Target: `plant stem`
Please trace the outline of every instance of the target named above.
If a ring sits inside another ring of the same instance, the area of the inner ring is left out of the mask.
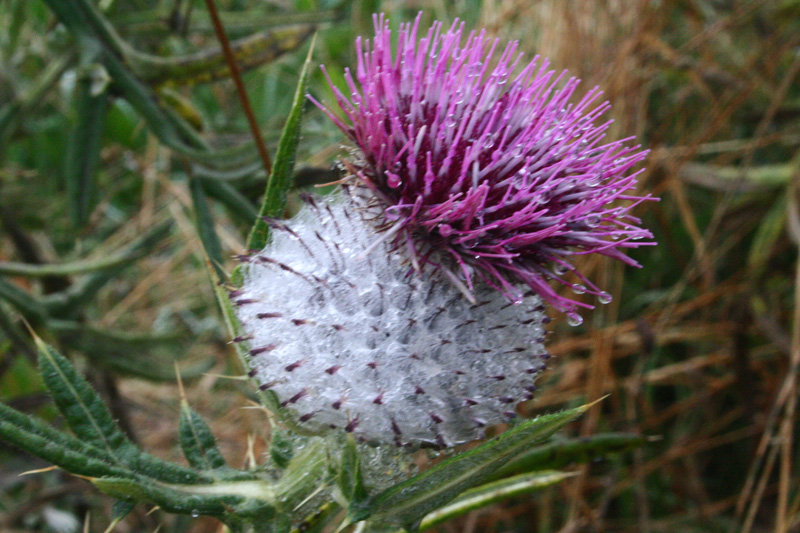
[[[244,85],[241,78],[240,70],[236,61],[218,14],[213,0],[205,0],[206,5],[214,27],[215,32],[223,51],[227,63],[231,72],[231,76],[235,84],[242,108],[247,118],[254,140],[257,149],[268,176],[271,172],[272,166],[268,152],[266,147],[258,124],[253,113]]]

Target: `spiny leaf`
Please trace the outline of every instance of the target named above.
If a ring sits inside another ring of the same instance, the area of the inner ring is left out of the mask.
[[[169,484],[140,479],[136,480],[112,477],[90,479],[92,483],[102,491],[120,499],[130,501],[153,502],[169,513],[201,515],[221,517],[229,513],[236,515],[238,510],[246,514],[260,514],[266,521],[273,512],[272,504],[276,496],[269,483],[259,480],[253,480],[232,482],[221,482],[210,484]]]
[[[213,434],[208,426],[202,419],[189,405],[184,398],[181,402],[181,409],[179,429],[179,435],[181,447],[186,458],[191,465],[199,469],[210,470],[226,467],[226,463],[217,446]]]
[[[427,515],[421,522],[420,530],[425,530],[474,510],[482,508],[518,495],[540,490],[560,482],[574,475],[570,473],[551,471],[542,471],[530,474],[525,474],[480,486],[465,492],[449,504]]]
[[[548,438],[565,425],[579,416],[589,408],[592,404],[540,417],[527,421],[474,449],[458,455],[402,483],[396,485],[371,498],[363,504],[352,505],[348,514],[349,522],[354,523],[368,518],[373,522],[404,527],[410,531],[416,531],[422,518],[427,514],[449,502],[463,492],[488,480],[497,469],[528,450],[532,444]]]
[[[82,441],[69,434],[60,432],[41,421],[13,409],[0,403],[0,438],[34,455],[52,463],[72,473],[88,476],[102,476],[109,475],[127,477],[134,475],[124,468],[113,465],[114,459],[107,451]]]
[[[91,445],[67,433],[61,432],[44,422],[1,403],[0,404],[0,423],[5,424],[3,431],[18,432],[19,437],[8,437],[9,442],[13,442],[24,449],[29,449],[33,454],[46,453],[51,449],[62,448],[67,451],[92,459],[100,463],[111,463],[115,460],[107,451]],[[39,445],[35,447],[23,446],[24,442],[18,440],[27,438],[31,435]]]
[[[37,337],[36,342],[39,353],[39,364],[43,379],[57,406],[76,436],[88,444],[102,450],[110,462],[120,467],[127,468],[136,473],[166,482],[181,482],[196,483],[211,482],[213,478],[187,468],[167,462],[142,452],[126,437],[115,423],[103,402],[97,394],[67,360]]]
[[[342,452],[342,456],[338,478],[338,486],[344,497],[350,502],[357,503],[366,500],[368,495],[363,483],[360,460],[354,437],[348,433]]]
[[[247,249],[262,249],[268,241],[269,227],[266,221],[262,217],[276,217],[281,215],[286,205],[286,193],[290,186],[293,173],[297,148],[299,144],[306,88],[309,74],[311,57],[315,42],[315,37],[311,43],[308,55],[302,69],[291,109],[280,139],[278,149],[272,171],[267,183],[265,197],[255,224],[248,238]]]
[[[494,474],[491,479],[496,480],[513,475],[547,469],[557,469],[573,463],[583,463],[598,457],[633,449],[643,446],[649,441],[648,437],[634,434],[616,433],[606,433],[593,436],[564,440],[557,440],[535,447],[527,453],[508,463]]]
[[[82,376],[79,375],[69,361],[37,337],[36,342],[39,355],[39,366],[45,384],[52,396],[59,410],[64,416],[71,429],[78,438],[104,451],[119,465],[124,464],[135,453],[135,446],[122,432],[114,421],[103,402]]]

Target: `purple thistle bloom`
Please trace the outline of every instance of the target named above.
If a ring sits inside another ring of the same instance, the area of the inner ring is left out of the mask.
[[[499,290],[513,302],[521,301],[526,285],[578,324],[577,306],[593,306],[558,295],[547,281],[553,279],[607,303],[611,298],[572,266],[571,256],[599,253],[638,267],[622,250],[652,243],[652,234],[628,211],[649,196],[633,196],[639,172],[632,169],[648,155],[625,139],[602,144],[611,121],[600,120],[611,105],[596,102],[602,93],[595,87],[576,103],[571,103],[579,80],[548,70],[548,60],[537,57],[523,67],[514,41],[498,54],[499,42],[488,39],[484,32],[469,34],[462,46],[464,24],[456,21],[448,30],[438,21],[419,39],[420,15],[413,24],[400,25],[396,54],[392,50],[389,23],[383,15],[375,16],[375,40],[356,40],[358,63],[355,75],[346,70],[350,98],[330,83],[346,121],[313,100],[357,146],[354,156],[343,164],[365,189],[370,202],[382,212],[378,225],[396,248],[404,248],[417,272],[427,264],[440,270],[472,300],[477,280]],[[571,271],[583,282],[573,285],[562,277]],[[620,200],[631,202],[626,206],[614,205]]]

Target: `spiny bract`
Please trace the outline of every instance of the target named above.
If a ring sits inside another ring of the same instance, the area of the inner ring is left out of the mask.
[[[274,221],[272,242],[264,251],[244,258],[248,263],[244,285],[231,296],[247,336],[237,341],[249,343],[251,373],[264,389],[273,390],[284,407],[293,411],[297,422],[315,433],[338,427],[369,441],[408,444],[452,445],[480,438],[484,426],[513,418],[516,403],[532,397],[535,377],[543,368],[547,355],[543,345],[547,320],[540,296],[530,293],[516,306],[491,288],[475,288],[476,303],[470,303],[454,285],[436,273],[423,277],[410,275],[410,266],[384,242],[378,242],[368,212],[343,199],[309,200],[299,216],[286,224]]]

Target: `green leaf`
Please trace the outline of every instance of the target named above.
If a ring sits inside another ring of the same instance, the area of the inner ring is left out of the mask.
[[[34,264],[11,262],[0,262],[0,275],[35,277],[63,276],[90,273],[110,269],[117,269],[127,266],[144,255],[147,251],[141,248],[134,250],[124,250],[120,252],[102,254],[101,256],[93,259],[86,259],[69,262],[48,264]],[[168,226],[162,229],[168,230]]]
[[[564,440],[558,440],[535,447],[527,453],[508,463],[497,471],[490,479],[499,479],[513,475],[547,469],[558,469],[573,463],[584,463],[598,457],[633,449],[643,446],[649,441],[648,437],[633,434],[617,433],[606,433],[593,436]]]
[[[410,531],[417,531],[421,518],[446,504],[463,492],[488,480],[496,470],[528,450],[531,445],[549,438],[559,429],[585,412],[592,404],[581,407],[539,417],[522,423],[499,436],[478,447],[458,455],[402,483],[396,485],[371,498],[362,504],[352,505],[348,512],[348,520],[353,523],[369,518],[371,522],[404,527]]]
[[[286,205],[286,194],[291,184],[294,169],[296,153],[300,138],[303,110],[312,54],[314,49],[315,37],[311,43],[307,57],[302,69],[291,109],[281,136],[273,168],[267,183],[264,200],[257,219],[247,240],[247,248],[260,250],[267,244],[269,236],[269,227],[267,223],[262,217],[279,217],[283,212]]]
[[[254,223],[258,215],[256,208],[246,197],[229,184],[217,179],[202,177],[198,177],[202,184],[203,189],[209,197],[214,198],[226,207],[232,215],[237,217],[250,226]]]
[[[294,452],[294,441],[285,431],[274,428],[271,432],[271,437],[269,451],[270,456],[274,464],[280,468],[286,468],[292,459]]]
[[[328,441],[318,438],[307,440],[303,449],[297,452],[274,486],[275,493],[281,497],[277,503],[278,509],[287,513],[294,513],[312,498],[309,496],[318,493],[324,489],[329,479],[329,462]]]
[[[123,519],[132,511],[135,506],[134,502],[121,500],[118,500],[113,504],[112,509],[112,520],[117,523]]]
[[[113,420],[105,405],[97,394],[67,360],[37,337],[36,342],[39,353],[39,364],[44,383],[50,392],[58,408],[77,437],[87,444],[102,450],[109,461],[120,467],[125,467],[136,473],[166,482],[183,482],[196,483],[211,482],[213,478],[187,468],[170,463],[141,452],[122,432]]]
[[[71,429],[79,439],[102,450],[118,464],[123,465],[136,451],[135,446],[122,432],[114,421],[103,402],[82,376],[79,375],[69,361],[37,337],[36,342],[39,355],[39,366],[45,384],[52,396],[59,410],[64,416]]]
[[[67,148],[65,167],[65,180],[70,213],[74,226],[80,228],[87,224],[95,198],[95,177],[99,160],[103,128],[108,107],[107,91],[103,88],[98,95],[94,86],[95,81],[91,72],[85,72],[80,76],[76,86],[75,107],[75,124]],[[92,70],[101,69],[97,64]]]
[[[47,310],[41,303],[31,296],[25,291],[14,284],[0,278],[0,298],[6,301],[28,320],[33,322],[40,323],[44,322],[47,318]]]
[[[173,57],[162,57],[138,52],[129,47],[123,52],[135,75],[150,85],[171,85],[204,83],[215,80],[229,77],[230,73],[223,54],[220,48],[202,50],[189,55]],[[229,43],[237,63],[242,72],[273,61],[282,55],[299,47],[317,28],[316,24],[301,23],[275,28],[268,28]]]
[[[180,444],[184,454],[189,463],[196,468],[203,470],[211,470],[225,467],[226,463],[217,446],[213,434],[208,426],[202,419],[189,405],[184,398],[181,402],[181,409],[179,429]]]
[[[61,318],[74,315],[83,309],[86,303],[92,298],[109,282],[117,278],[119,272],[133,263],[139,258],[150,252],[171,232],[172,221],[165,221],[156,225],[130,244],[118,255],[126,259],[115,264],[89,275],[82,283],[73,285],[65,292],[49,295],[44,301],[47,311],[52,315]]]
[[[118,466],[113,465],[114,459],[104,450],[95,447],[68,434],[60,432],[43,422],[0,403],[0,438],[34,455],[73,473],[88,476],[104,476],[109,475],[127,477],[132,477],[132,473]]]
[[[425,516],[420,525],[420,530],[428,529],[477,509],[491,505],[518,495],[540,490],[558,483],[574,475],[570,473],[551,471],[543,471],[530,474],[525,474],[483,485],[465,492],[449,504]]]
[[[195,213],[197,230],[206,253],[217,276],[221,279],[225,279],[226,275],[222,266],[224,262],[223,257],[221,244],[214,225],[214,220],[209,207],[200,179],[191,176],[189,180],[189,185]]]
[[[343,495],[348,502],[359,503],[367,499],[368,494],[364,486],[360,464],[360,458],[354,437],[348,433],[342,452],[342,456],[338,478],[338,486]]]
[[[269,482],[256,479],[232,482],[219,482],[207,484],[171,484],[142,479],[132,479],[112,477],[92,478],[92,483],[101,490],[117,498],[128,501],[152,502],[168,512],[180,514],[203,515],[221,518],[229,512],[235,516],[238,512],[246,514],[259,514],[266,521],[274,512],[272,505],[277,496]]]

